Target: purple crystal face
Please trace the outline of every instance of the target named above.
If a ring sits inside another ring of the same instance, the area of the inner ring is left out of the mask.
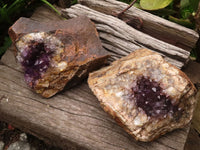
[[[21,63],[24,69],[25,73],[25,81],[32,87],[34,87],[35,81],[39,79],[40,78],[42,73],[46,71],[48,68],[50,63],[50,59],[52,55],[52,50],[48,48],[47,47],[44,43],[41,42],[39,43],[35,41],[33,41],[28,45],[29,46],[25,48],[21,54],[22,60],[23,60]]]
[[[163,89],[160,87],[159,83],[144,77],[139,77],[141,78],[138,78],[136,87],[132,88],[134,94],[136,105],[144,110],[147,115],[147,116],[154,117],[167,117],[165,116],[169,113],[173,114],[174,113],[178,110],[178,107],[173,105],[171,102],[171,98],[167,96],[163,93]]]

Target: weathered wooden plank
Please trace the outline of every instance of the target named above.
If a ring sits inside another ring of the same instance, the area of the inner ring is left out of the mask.
[[[34,135],[52,144],[57,145],[66,149],[124,149],[139,150],[148,149],[153,150],[178,149],[182,150],[187,136],[189,127],[186,127],[167,134],[155,141],[150,143],[137,142],[112,120],[101,108],[96,98],[92,93],[86,83],[84,83],[70,90],[61,93],[50,99],[44,99],[34,93],[28,88],[23,80],[23,74],[19,66],[16,62],[13,53],[13,48],[10,48],[2,58],[3,65],[0,63],[0,119],[13,124],[17,127]],[[52,13],[48,11],[48,9],[43,8],[38,11],[36,11],[40,21],[48,21],[51,17]],[[43,19],[41,14],[45,14]],[[35,16],[35,20],[37,20],[37,16]]]
[[[135,7],[131,7],[123,16],[124,20],[129,20],[133,19],[137,17],[141,18],[143,22],[141,30],[140,28],[139,30],[151,36],[171,44],[182,48],[186,50],[191,51],[198,39],[198,33],[193,30],[184,27],[169,21],[139,9]],[[111,15],[115,15],[119,13],[127,7],[128,5],[124,3],[114,0],[79,0],[79,3],[93,9],[103,13]],[[140,22],[136,19],[132,21],[131,20],[131,25],[134,27],[140,26]]]
[[[124,22],[117,18],[112,16],[101,13],[79,4],[78,4],[62,11],[64,16],[72,18],[78,16],[85,15],[95,22],[98,31],[99,31],[101,39],[102,39],[103,46],[108,50],[115,56],[115,54],[116,54],[121,57],[139,48],[145,47],[153,50],[160,53],[167,58],[168,61],[173,64],[180,68],[187,62],[189,57],[190,53],[181,48],[175,46],[164,42],[154,38],[131,27]]]

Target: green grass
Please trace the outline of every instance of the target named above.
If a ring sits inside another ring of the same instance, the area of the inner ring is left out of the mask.
[[[46,0],[40,0],[51,8],[59,15],[61,15],[61,13],[50,3]]]
[[[30,17],[30,16],[36,7],[41,5],[42,3],[47,5],[56,12],[60,15],[61,15],[59,11],[50,3],[46,0],[0,0],[0,26],[1,24],[0,31],[0,58],[12,43],[10,38],[9,37],[7,32],[9,27],[20,17],[24,16],[25,17]]]

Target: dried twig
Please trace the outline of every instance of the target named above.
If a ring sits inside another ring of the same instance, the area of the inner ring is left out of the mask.
[[[135,20],[139,20],[140,24],[136,27],[139,29],[141,29],[143,24],[143,23],[142,19],[138,17],[134,17],[133,19],[125,20],[123,18],[124,13],[134,5],[137,0],[133,0],[135,1],[131,2],[131,4],[121,12],[118,14],[114,16],[118,17],[120,19],[124,20],[127,24],[131,25],[133,21],[134,23]]]

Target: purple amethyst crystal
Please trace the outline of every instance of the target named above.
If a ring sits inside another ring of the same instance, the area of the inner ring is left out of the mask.
[[[35,81],[39,79],[40,78],[42,73],[46,71],[48,68],[50,63],[50,59],[52,55],[52,50],[48,48],[47,47],[43,42],[39,43],[35,41],[32,41],[23,51],[21,54],[21,56],[22,60],[21,63],[25,72],[25,80],[32,88],[34,85]]]
[[[151,117],[163,117],[167,115],[169,113],[175,113],[177,110],[177,105],[174,106],[171,102],[173,100],[168,96],[167,96],[163,93],[163,89],[160,87],[159,83],[152,80],[148,78],[143,77],[139,77],[137,81],[137,86],[133,88],[132,89],[134,93],[136,105],[144,110],[147,115]]]

